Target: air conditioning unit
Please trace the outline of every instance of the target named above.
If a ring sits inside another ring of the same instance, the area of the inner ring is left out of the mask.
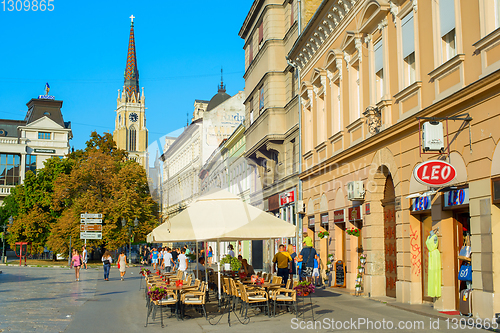
[[[348,200],[363,200],[365,192],[364,185],[362,181],[353,181],[347,183]]]
[[[444,151],[444,144],[443,123],[436,121],[424,122],[422,132],[423,132],[422,137],[423,140],[422,147],[424,151]]]
[[[298,200],[297,203],[297,213],[302,214],[306,213],[305,212],[305,205],[303,201],[304,200]]]

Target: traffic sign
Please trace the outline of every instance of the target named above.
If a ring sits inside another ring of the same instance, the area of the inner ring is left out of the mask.
[[[102,225],[100,224],[81,224],[80,229],[81,232],[90,231],[94,231],[102,232]]]
[[[81,220],[82,225],[83,224],[88,223],[93,224],[98,223],[102,223],[102,219],[83,218]]]
[[[102,219],[102,215],[101,213],[95,214],[86,213],[82,213],[81,216],[82,219],[88,218],[89,219]]]
[[[436,187],[442,186],[450,182],[454,179],[456,175],[456,171],[454,167],[450,164],[444,161],[438,160],[431,160],[422,163],[415,167],[414,172],[414,176],[417,181],[425,185]]]
[[[80,232],[80,239],[102,239],[102,232]]]

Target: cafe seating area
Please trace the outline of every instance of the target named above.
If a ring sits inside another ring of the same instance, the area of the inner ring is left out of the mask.
[[[289,311],[298,316],[297,293],[294,289],[298,282],[291,279],[287,281],[286,285],[282,283],[282,278],[272,274],[259,272],[249,278],[229,271],[221,271],[219,287],[217,272],[212,271],[208,272],[208,281],[205,281],[205,275],[198,271],[185,276],[181,270],[174,273],[152,274],[150,272],[144,273],[142,279],[146,281],[145,296],[147,313],[145,326],[154,322],[159,316],[161,325],[164,328],[164,317],[168,319],[174,317],[178,320],[187,320],[194,318],[219,316],[228,311],[232,311],[246,320],[251,317],[261,315],[269,317],[273,317]],[[222,290],[219,298],[218,290]]]

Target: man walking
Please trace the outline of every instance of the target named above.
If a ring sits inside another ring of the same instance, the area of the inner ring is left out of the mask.
[[[307,281],[312,282],[312,276],[315,264],[315,258],[319,263],[319,258],[316,251],[312,246],[312,239],[309,237],[305,237],[303,243],[303,248],[300,253],[297,260],[302,263],[301,268],[302,268],[301,273],[301,280],[307,279]]]
[[[288,280],[289,272],[288,263],[292,260],[290,256],[286,250],[285,245],[281,244],[279,246],[279,252],[275,254],[274,258],[273,259],[273,271],[276,272],[276,265],[277,267],[277,275],[281,277],[282,277],[282,283],[286,286]]]
[[[167,250],[164,255],[163,258],[163,263],[165,270],[166,274],[167,273],[171,272],[172,268],[173,261],[172,258],[172,252],[171,248],[167,248]]]
[[[178,257],[178,260],[179,264],[178,269],[183,272],[183,279],[185,279],[188,266],[188,260],[185,254],[186,250],[184,247],[181,251],[181,253]]]
[[[87,269],[87,265],[88,257],[86,247],[86,245],[84,245],[82,249],[82,259],[83,267],[84,265],[85,269]]]

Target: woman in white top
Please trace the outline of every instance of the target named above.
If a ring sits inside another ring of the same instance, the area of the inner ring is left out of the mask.
[[[124,276],[126,272],[127,263],[126,256],[124,250],[122,250],[121,253],[118,258],[118,263],[119,267],[118,267],[120,272],[121,280],[124,281]]]

